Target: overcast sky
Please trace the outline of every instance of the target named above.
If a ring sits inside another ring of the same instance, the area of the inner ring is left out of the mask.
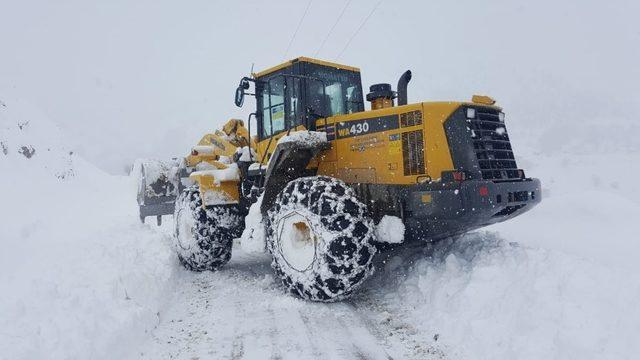
[[[257,71],[298,56],[311,56],[361,67],[365,87],[377,82],[395,83],[403,70],[412,69],[414,77],[409,87],[409,100],[465,100],[477,93],[492,95],[505,107],[513,134],[521,138],[540,134],[540,127],[575,126],[577,121],[628,124],[637,119],[640,108],[640,25],[637,19],[640,9],[639,1],[430,1],[352,0],[320,52],[316,54],[347,1],[313,1],[288,52],[284,53],[309,1],[168,1],[158,0],[64,1],[0,0],[0,92],[12,92],[36,104],[67,132],[79,153],[109,172],[119,173],[137,157],[164,158],[186,154],[204,132],[215,129],[230,117],[245,117],[254,101],[246,101],[244,110],[234,107],[232,98],[239,79],[249,73],[253,62]],[[370,19],[362,23],[378,4]]]

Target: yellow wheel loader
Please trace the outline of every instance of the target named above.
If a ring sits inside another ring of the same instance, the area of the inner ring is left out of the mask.
[[[401,76],[395,92],[389,84],[373,84],[365,97],[358,68],[304,57],[300,57],[242,79],[235,93],[235,104],[242,107],[246,95],[255,96],[256,106],[246,122],[231,119],[220,131],[205,136],[186,158],[151,176],[143,174],[139,197],[141,216],[174,213],[176,249],[180,260],[186,267],[197,271],[218,269],[230,259],[233,239],[242,236],[242,241],[255,241],[271,253],[273,268],[287,291],[302,298],[317,301],[334,301],[350,296],[373,271],[373,259],[377,252],[403,243],[435,241],[515,217],[531,209],[541,200],[540,181],[529,177],[517,166],[505,123],[505,115],[490,97],[474,95],[468,102],[421,102],[408,104],[407,85],[412,78],[409,70]],[[371,110],[365,110],[365,98],[371,105]]]

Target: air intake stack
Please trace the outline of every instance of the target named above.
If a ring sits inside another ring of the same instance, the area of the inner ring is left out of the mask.
[[[371,103],[372,110],[375,110],[392,107],[394,106],[394,100],[397,96],[396,92],[392,91],[390,84],[382,83],[380,84],[375,84],[370,86],[370,92],[366,96],[367,101],[370,101]]]

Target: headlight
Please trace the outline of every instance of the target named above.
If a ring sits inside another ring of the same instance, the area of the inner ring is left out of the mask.
[[[473,108],[467,108],[466,112],[466,116],[468,119],[472,119],[476,117],[476,110]]]
[[[504,122],[505,118],[505,114],[502,112],[500,112],[499,115],[499,120],[502,122]]]

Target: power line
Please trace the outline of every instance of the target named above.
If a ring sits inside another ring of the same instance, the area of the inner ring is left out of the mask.
[[[292,36],[285,52],[284,59],[285,61],[287,58],[287,56],[291,46],[303,22],[304,18],[305,18],[313,0],[309,0],[309,1],[301,18]]]
[[[348,41],[342,50],[338,55],[335,60],[339,60],[342,55],[346,50],[349,46],[352,41],[364,26],[369,19],[373,14],[382,2],[384,0],[379,0],[371,11],[363,21],[354,33],[349,39]]]
[[[315,57],[319,54],[328,39],[337,25],[341,19],[352,0],[349,0],[345,5],[331,28],[323,40],[320,46],[315,53],[314,56]]]

